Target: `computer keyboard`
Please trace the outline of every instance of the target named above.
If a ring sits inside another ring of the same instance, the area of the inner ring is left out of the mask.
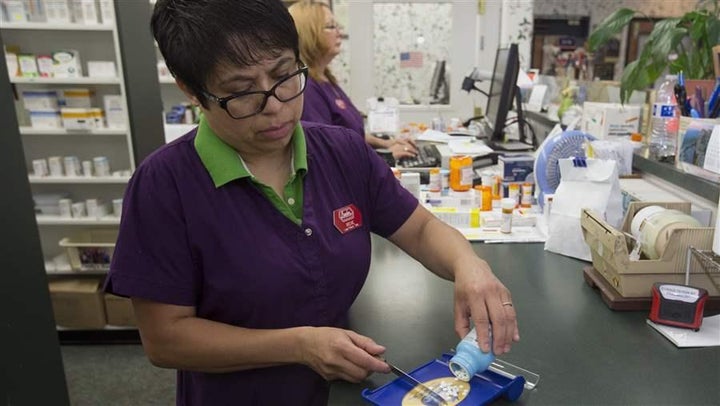
[[[404,168],[426,168],[439,167],[441,166],[442,158],[441,154],[435,144],[422,144],[417,146],[418,152],[417,156],[410,158],[402,158],[396,162],[396,166]]]

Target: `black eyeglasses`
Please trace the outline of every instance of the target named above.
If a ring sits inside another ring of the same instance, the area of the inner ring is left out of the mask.
[[[302,94],[306,86],[308,70],[307,66],[301,66],[298,70],[286,76],[280,80],[267,91],[253,91],[236,93],[229,96],[221,98],[204,91],[203,95],[216,103],[227,112],[230,117],[234,119],[240,119],[247,118],[262,112],[266,105],[269,97],[273,96],[281,102],[289,102]]]

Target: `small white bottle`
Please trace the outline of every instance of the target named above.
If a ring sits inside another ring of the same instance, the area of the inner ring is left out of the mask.
[[[474,327],[460,342],[456,348],[456,354],[450,360],[448,365],[450,370],[457,379],[467,382],[471,380],[474,375],[486,371],[495,358],[492,350],[486,353],[481,350],[477,343],[477,334]]]
[[[502,210],[501,219],[500,232],[508,234],[512,232],[512,219],[513,213],[517,200],[513,198],[503,198],[501,201],[501,212]]]

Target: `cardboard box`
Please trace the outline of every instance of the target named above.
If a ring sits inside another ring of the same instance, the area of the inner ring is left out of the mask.
[[[110,128],[122,128],[126,127],[126,117],[123,99],[121,95],[103,95],[103,103],[107,125]]]
[[[534,182],[533,174],[535,157],[531,155],[516,155],[502,156],[502,155],[498,157],[498,163],[503,182]]]
[[[43,90],[38,89],[34,90],[23,90],[22,93],[23,104],[26,110],[50,110],[57,111],[59,108],[59,99],[57,91],[53,90]]]
[[[117,326],[137,326],[131,300],[127,298],[122,297],[109,294],[104,294],[107,324]]]
[[[642,121],[642,105],[624,105],[617,103],[607,103],[585,102],[583,105],[583,112],[581,124],[581,131],[585,132],[599,139],[604,139],[621,136],[630,136],[632,133],[640,131],[640,125]]]
[[[57,110],[50,110],[47,109],[43,110],[31,110],[27,112],[29,116],[31,125],[34,128],[62,128],[63,124],[61,116],[61,112]]]
[[[671,209],[675,209],[690,214],[691,204],[686,202],[675,203],[659,202],[631,202],[626,213],[621,230],[615,228],[604,221],[600,215],[584,208],[581,215],[581,225],[584,238],[591,251],[593,266],[623,297],[651,297],[651,287],[656,282],[684,284],[689,245],[701,250],[710,250],[714,229],[709,227],[689,228],[680,228],[672,230],[668,238],[669,242],[661,258],[654,260],[646,259],[630,260],[629,254],[632,250],[635,241],[625,235],[630,233],[631,220],[640,209],[650,205],[656,205]],[[702,270],[695,269],[690,272],[689,285],[706,289],[710,296],[720,296],[720,290],[716,287],[720,282],[720,274],[712,277]]]
[[[92,108],[92,101],[93,91],[88,88],[69,88],[60,90],[61,102],[63,108]]]
[[[69,130],[85,130],[92,129],[97,127],[97,123],[94,112],[89,108],[61,108],[61,116],[63,127]]]
[[[56,325],[63,327],[86,329],[101,329],[106,325],[105,304],[101,290],[101,280],[97,278],[85,278],[81,279],[63,279],[49,282],[49,288]]]
[[[54,69],[53,76],[57,78],[75,78],[83,76],[79,52],[76,50],[67,49],[69,50],[58,50],[51,53],[54,65]]]

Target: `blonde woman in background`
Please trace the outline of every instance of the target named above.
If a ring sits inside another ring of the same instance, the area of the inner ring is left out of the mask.
[[[367,143],[375,149],[382,148],[390,150],[395,159],[414,157],[417,153],[415,144],[410,140],[384,139],[365,132],[363,116],[340,87],[329,68],[331,61],[340,53],[342,44],[341,28],[327,4],[310,1],[301,1],[290,6],[289,10],[294,20],[299,35],[301,60],[309,67],[308,83],[304,94],[305,102],[301,120],[342,126],[353,130],[364,137]]]

